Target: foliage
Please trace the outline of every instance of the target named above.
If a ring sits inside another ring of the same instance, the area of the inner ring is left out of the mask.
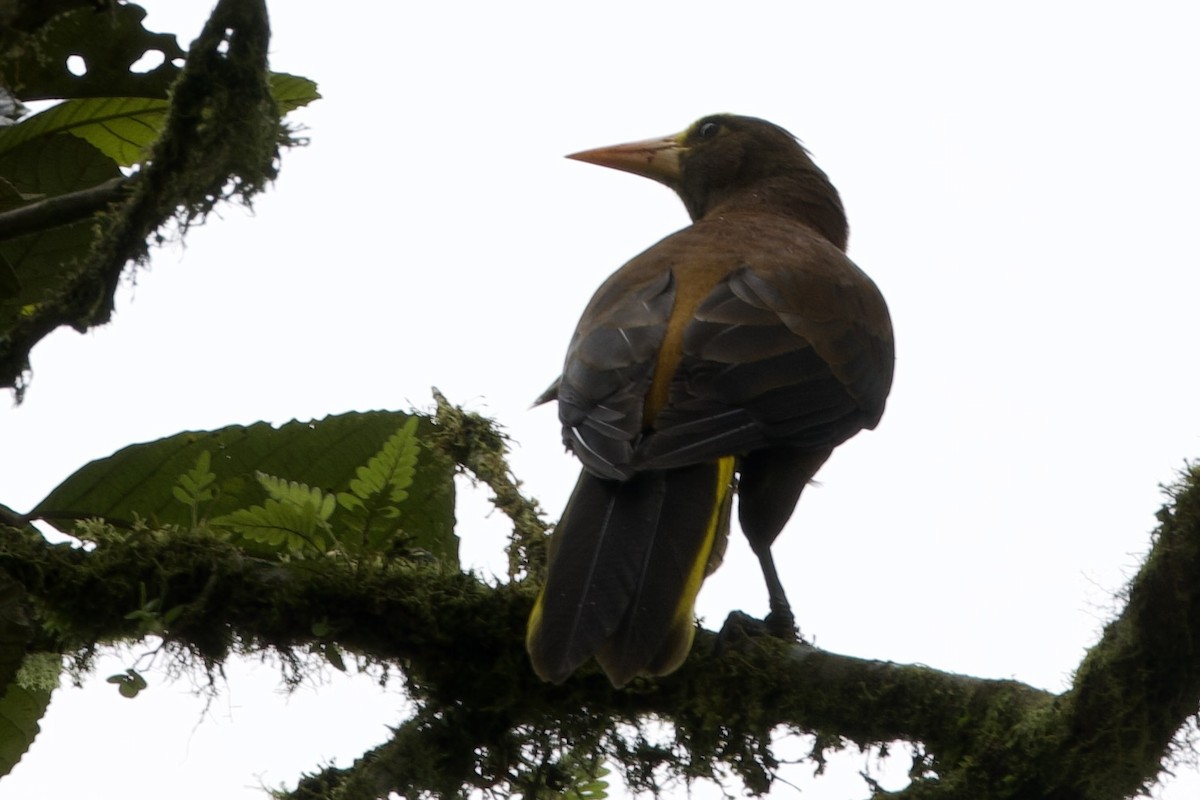
[[[32,637],[32,624],[26,612],[22,588],[0,569],[0,776],[8,774],[31,744],[39,732],[39,722],[49,704],[53,689],[57,684],[62,659],[56,656],[27,651],[27,645]]]
[[[173,220],[184,227],[204,218],[218,201],[235,198],[247,202],[275,176],[279,147],[297,143],[279,117],[320,97],[310,80],[266,71],[267,22],[262,3],[221,3],[182,67],[177,62],[185,55],[173,35],[152,33],[141,27],[145,12],[133,4],[111,4],[108,9],[73,8],[40,20],[36,14],[13,14],[18,24],[0,28],[0,97],[8,97],[18,119],[24,109],[15,98],[62,100],[44,111],[0,128],[0,331],[0,386],[14,387],[20,400],[30,348],[57,326],[70,325],[81,331],[108,321],[121,273],[147,256],[146,242]],[[128,67],[148,49],[163,53],[164,64],[147,73],[133,73]],[[69,55],[83,56],[88,70],[83,76],[72,75],[66,66]]]
[[[84,466],[53,490],[31,513],[62,531],[92,541],[92,534],[77,527],[78,520],[96,516],[135,529],[138,519],[149,525],[185,529],[208,527],[222,531],[247,552],[259,557],[306,556],[324,552],[330,547],[355,560],[397,551],[426,553],[449,564],[457,564],[457,539],[454,535],[452,464],[442,453],[421,443],[436,435],[431,420],[415,415],[378,411],[349,413],[309,422],[293,421],[276,428],[266,423],[181,433],[157,441],[134,445]]]
[[[8,685],[0,701],[0,775],[8,774],[31,745],[40,731],[39,722],[50,702],[52,692],[48,689],[33,689],[24,687],[18,681]]]
[[[274,426],[262,423],[186,432],[129,447],[81,467],[27,514],[0,507],[0,775],[7,773],[32,744],[66,659],[77,675],[101,646],[151,641],[179,667],[216,673],[231,654],[275,654],[293,686],[317,664],[400,671],[413,711],[388,740],[345,769],[325,768],[277,796],[310,800],[469,793],[594,800],[607,796],[609,764],[636,790],[659,791],[672,782],[734,775],[755,795],[770,791],[779,766],[771,742],[780,730],[814,735],[813,764],[840,747],[882,748],[901,740],[915,749],[911,786],[895,794],[870,786],[875,798],[1030,798],[1116,800],[1145,791],[1178,746],[1177,732],[1194,719],[1200,692],[1200,467],[1190,466],[1169,491],[1151,553],[1128,589],[1125,607],[1080,665],[1071,688],[1058,696],[1021,684],[849,657],[745,633],[753,627],[731,624],[718,635],[699,630],[691,656],[676,674],[614,690],[594,667],[585,667],[562,687],[543,684],[530,671],[520,637],[545,560],[547,526],[508,469],[505,438],[493,423],[436,395],[434,414],[373,411]],[[19,389],[30,346],[57,325],[92,326],[108,319],[117,279],[172,218],[184,229],[225,199],[248,199],[275,175],[279,146],[295,140],[278,116],[318,97],[306,79],[268,73],[266,8],[256,0],[222,0],[182,66],[175,37],[142,29],[143,10],[129,3],[16,0],[0,24],[0,115],[21,118],[19,98],[64,101],[0,131],[0,380]],[[508,580],[492,584],[460,569],[454,516],[454,476],[461,471],[486,484],[513,523]],[[147,676],[134,665],[107,679],[122,696],[152,703]],[[164,53],[162,67],[134,74],[128,66],[148,48]],[[31,522],[49,522],[72,542],[52,545]],[[74,77],[64,65],[68,53],[83,54],[88,73]]]
[[[325,551],[333,534],[329,519],[336,507],[335,496],[325,494],[319,489],[294,481],[289,482],[257,471],[254,476],[269,496],[264,505],[238,510],[211,521],[212,526],[228,528],[247,543],[259,543],[272,550],[301,556],[308,552],[320,553]]]
[[[86,465],[64,481],[25,519],[42,518],[94,547],[93,553],[104,555],[154,546],[181,547],[189,534],[232,543],[240,553],[287,564],[314,561],[306,573],[328,558],[349,565],[360,578],[364,569],[383,569],[400,562],[424,564],[432,571],[457,568],[457,539],[453,532],[453,466],[445,456],[421,442],[433,436],[430,419],[393,412],[350,413],[307,423],[292,422],[277,428],[264,424],[182,434],[129,448]],[[34,617],[62,653],[94,645],[71,634],[105,594],[90,584],[67,604],[73,608],[65,615],[31,602],[20,584],[1,570],[0,601],[0,664],[8,664],[9,699],[0,704],[0,723],[7,719],[10,733],[0,732],[0,768],[6,753],[14,754],[10,766],[31,743],[51,690],[22,686],[16,673],[23,660]],[[101,639],[160,637],[171,642],[198,611],[179,581],[160,572],[156,581],[144,576],[105,581],[107,592],[126,586],[128,593],[112,600],[109,609],[128,609],[113,619],[121,630]],[[310,621],[315,651],[340,670],[346,667],[334,641],[340,610],[331,606]],[[125,697],[135,698],[148,686],[144,676],[132,668],[108,678]],[[234,642],[225,639],[203,657],[215,663],[226,656]],[[151,563],[165,571],[166,559],[157,556]],[[282,477],[266,473],[265,467],[285,473]],[[216,573],[205,570],[209,582]]]

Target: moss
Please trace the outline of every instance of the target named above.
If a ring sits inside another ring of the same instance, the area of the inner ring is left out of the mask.
[[[477,479],[485,483],[493,491],[493,504],[513,521],[514,528],[508,549],[510,580],[523,576],[540,583],[544,577],[548,525],[542,519],[542,512],[536,501],[525,497],[520,490],[521,484],[513,476],[505,458],[507,451],[507,439],[491,420],[451,405],[442,394],[434,389],[437,408],[433,441],[438,448]]]
[[[769,791],[779,765],[771,741],[780,729],[820,736],[812,758],[839,746],[882,747],[895,740],[922,743],[922,756],[912,786],[883,798],[1032,798],[1102,800],[1132,796],[1152,778],[1170,752],[1172,737],[1196,709],[1198,664],[1189,660],[1200,589],[1200,496],[1194,470],[1174,492],[1146,565],[1130,587],[1128,607],[1084,661],[1069,692],[1057,697],[1013,681],[989,681],[930,669],[842,656],[765,637],[732,641],[701,631],[688,661],[674,675],[614,690],[596,668],[586,667],[561,687],[544,684],[528,668],[520,634],[533,599],[532,587],[518,582],[495,587],[433,561],[394,561],[365,568],[336,557],[283,562],[251,558],[209,531],[165,529],[127,531],[92,525],[93,551],[16,535],[0,538],[0,564],[32,598],[42,638],[85,658],[99,642],[135,641],[150,634],[211,668],[234,652],[273,652],[298,675],[311,668],[311,648],[331,645],[402,670],[416,712],[390,739],[347,770],[327,770],[304,780],[297,797],[362,797],[362,792],[443,793],[474,787],[551,797],[557,785],[587,778],[586,766],[607,758],[623,770],[630,785],[654,790],[679,780],[734,774],[755,794]],[[1177,626],[1166,635],[1153,621]]]

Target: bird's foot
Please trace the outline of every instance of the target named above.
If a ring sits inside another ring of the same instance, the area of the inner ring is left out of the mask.
[[[733,611],[728,616],[717,636],[716,649],[718,653],[730,648],[740,645],[751,639],[766,636],[771,636],[793,642],[803,643],[790,611],[784,616],[776,615],[774,611],[763,620],[752,617],[740,611]]]
[[[764,624],[768,633],[779,638],[791,641],[801,641],[795,618],[789,606],[785,604],[778,606],[772,603],[772,609],[765,619]]]

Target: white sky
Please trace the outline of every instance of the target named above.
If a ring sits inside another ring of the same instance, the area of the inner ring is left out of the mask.
[[[197,428],[429,404],[429,386],[500,420],[518,443],[512,463],[528,489],[556,516],[573,485],[576,466],[562,451],[554,410],[527,408],[558,371],[571,330],[595,287],[624,261],[688,221],[679,200],[656,183],[560,158],[579,149],[674,132],[706,113],[727,110],[771,119],[798,134],[841,191],[852,224],[850,255],[878,282],[891,306],[898,344],[897,379],[882,425],[840,448],[774,549],[803,632],[829,650],[1063,689],[1146,547],[1163,483],[1200,450],[1200,372],[1195,366],[1197,299],[1200,295],[1200,118],[1196,99],[1198,6],[1181,2],[1107,3],[870,3],[613,3],[548,3],[273,4],[273,68],[315,78],[325,99],[292,117],[308,126],[312,146],[286,154],[281,179],[251,215],[233,208],[167,249],[120,294],[115,322],[86,336],[60,330],[34,351],[34,380],[23,407],[0,410],[0,502],[25,511],[80,465],[127,445]],[[281,696],[271,668],[236,665],[212,709],[152,668],[150,690],[129,702],[103,681],[145,650],[105,663],[84,688],[57,692],[37,743],[2,785],[6,800],[79,797],[249,799],[332,758],[344,766],[404,717],[404,698],[361,677]],[[754,559],[736,534],[726,564],[701,593],[699,612],[716,628],[732,607],[762,615],[767,600]],[[464,558],[482,570],[502,574],[505,521],[468,496],[458,510]],[[788,773],[810,798],[864,797],[863,756],[851,755],[813,783],[807,767]],[[147,0],[150,27],[194,37],[209,4]],[[1160,797],[1180,800],[1200,793],[1200,769],[1182,766]],[[781,784],[774,797],[800,796]]]

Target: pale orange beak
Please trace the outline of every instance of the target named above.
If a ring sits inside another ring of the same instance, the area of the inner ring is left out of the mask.
[[[680,157],[685,149],[682,144],[683,134],[587,150],[566,156],[568,158],[624,171],[656,180],[673,188],[677,186],[680,178]]]

